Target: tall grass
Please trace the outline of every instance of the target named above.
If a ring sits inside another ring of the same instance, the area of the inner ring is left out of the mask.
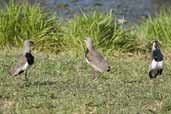
[[[144,22],[140,25],[138,25],[137,32],[138,36],[147,41],[147,42],[151,42],[153,40],[159,40],[165,48],[170,48],[171,46],[171,10],[167,9],[168,10],[162,10],[159,15],[156,16],[152,18],[153,17],[151,17]]]
[[[86,15],[83,11],[82,15],[76,16],[72,19],[67,22],[62,23],[59,19],[57,15],[50,15],[50,13],[46,12],[37,4],[30,6],[27,2],[23,2],[19,4],[15,4],[14,0],[10,0],[9,4],[5,2],[0,10],[0,45],[1,47],[5,46],[9,47],[14,46],[22,46],[24,39],[31,39],[35,42],[36,46],[35,46],[37,50],[42,50],[53,51],[57,52],[70,49],[75,51],[79,53],[83,51],[85,47],[84,41],[85,37],[92,37],[96,47],[109,52],[118,51],[129,52],[143,50],[147,49],[146,45],[151,41],[155,39],[159,40],[163,46],[167,48],[171,47],[171,32],[170,30],[171,26],[170,21],[171,23],[171,10],[163,11],[157,16],[153,18],[148,19],[137,27],[135,31],[130,29],[122,29],[123,25],[118,24],[111,11],[109,13],[105,14],[95,11]]]
[[[67,46],[72,49],[73,48],[77,50],[77,51],[82,50],[84,50],[85,45],[83,39],[85,39],[85,37],[92,37],[94,42],[95,46],[100,47],[104,49],[106,49],[110,51],[114,50],[127,51],[133,51],[135,48],[136,43],[135,42],[135,38],[131,36],[129,36],[129,31],[128,31],[121,29],[121,27],[116,21],[113,15],[112,16],[112,12],[107,13],[109,14],[103,14],[98,12],[94,12],[91,14],[87,15],[84,13],[83,12],[81,16],[77,16],[73,19],[68,22],[64,28],[64,36],[65,42]]]
[[[37,48],[44,49],[45,47],[48,48],[52,48],[52,46],[58,46],[58,45],[54,43],[58,43],[60,37],[57,31],[60,31],[60,25],[57,19],[57,17],[56,15],[50,16],[40,8],[38,4],[36,5],[31,6],[26,2],[24,2],[20,4],[15,4],[13,0],[11,0],[9,4],[7,3],[3,3],[6,4],[1,10],[0,8],[0,45],[3,46],[21,46],[23,42],[23,40],[27,39],[31,39],[35,41],[37,45]]]

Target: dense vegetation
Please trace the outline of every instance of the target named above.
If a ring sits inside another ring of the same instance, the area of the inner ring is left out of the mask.
[[[35,41],[37,45],[37,49],[41,49],[46,47],[48,49],[59,47],[60,43],[60,38],[58,33],[60,32],[60,26],[58,22],[57,17],[54,15],[49,17],[48,13],[45,12],[40,9],[39,5],[28,6],[30,5],[27,2],[22,4],[16,4],[11,0],[9,4],[10,5],[3,5],[2,9],[0,9],[0,45],[3,46],[11,47],[12,46],[21,46],[24,40],[27,39],[33,39],[33,41]]]
[[[170,21],[171,20],[170,11],[166,11],[153,18],[148,19],[133,29],[128,28],[123,30],[123,25],[119,24],[112,14],[111,12],[104,14],[97,12],[96,11],[88,14],[82,13],[80,16],[76,16],[72,19],[66,21],[62,21],[56,14],[50,16],[49,13],[44,11],[37,5],[33,5],[31,6],[26,3],[16,4],[11,0],[9,4],[4,5],[0,10],[0,43],[1,47],[22,46],[23,40],[30,38],[35,42],[37,50],[41,50],[58,52],[64,50],[72,49],[78,52],[84,50],[84,44],[83,39],[86,37],[90,37],[94,38],[94,42],[95,46],[104,49],[109,52],[116,50],[127,52],[132,52],[146,50],[148,45],[152,40],[157,39],[162,42],[164,47],[169,48],[171,43]]]
[[[146,40],[149,41],[155,40],[159,40],[165,48],[170,48],[171,46],[171,11],[169,9],[165,9],[161,11],[160,14],[153,18],[151,17],[144,22],[138,26],[137,31],[138,31],[137,33],[141,38]]]
[[[133,51],[136,47],[135,37],[134,37],[126,30],[122,30],[121,27],[116,21],[111,12],[105,15],[101,13],[97,12],[93,12],[93,13],[88,15],[84,14],[80,16],[77,16],[68,23],[67,24],[65,27],[64,32],[64,36],[63,36],[68,46],[76,48],[77,50],[84,49],[85,46],[83,41],[85,38],[86,37],[91,37],[95,39],[93,40],[96,47],[99,47],[107,49],[111,51],[115,49],[115,50],[128,51]]]

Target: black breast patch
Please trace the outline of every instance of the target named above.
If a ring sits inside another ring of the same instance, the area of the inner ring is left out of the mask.
[[[25,56],[29,65],[32,65],[34,62],[34,58],[31,53],[26,53]]]
[[[87,53],[88,55],[89,51],[87,47],[85,54],[86,59],[87,57]]]
[[[153,59],[158,62],[163,60],[163,56],[160,50],[161,49],[157,49],[153,51]]]

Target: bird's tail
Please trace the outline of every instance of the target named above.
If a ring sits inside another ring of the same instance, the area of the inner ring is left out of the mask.
[[[156,78],[159,73],[158,70],[153,70],[153,69],[149,71],[149,75],[150,79],[155,78]]]
[[[11,76],[15,76],[15,69],[11,68],[13,69],[8,70],[8,74]]]

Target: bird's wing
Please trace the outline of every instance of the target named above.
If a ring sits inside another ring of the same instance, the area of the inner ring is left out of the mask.
[[[158,62],[153,59],[152,62],[149,67],[149,77],[152,78],[156,78],[157,76],[161,71],[159,71],[163,69],[163,61]]]
[[[9,71],[10,74],[14,76],[15,76],[22,73],[23,72],[24,72],[22,68],[23,68],[23,67],[27,61],[25,56],[21,55],[19,55],[17,59],[19,59],[17,61],[17,65],[13,68],[10,70]]]
[[[108,68],[108,63],[107,62],[101,54],[97,52],[93,51],[94,52],[90,52],[87,54],[87,58],[92,65],[95,66],[102,71],[106,71]]]
[[[24,72],[24,71],[20,66],[16,66],[18,67],[13,68],[9,71],[10,75],[15,76],[16,76]]]
[[[20,66],[24,65],[27,61],[27,59],[24,55],[20,55],[18,59],[18,61],[17,65]]]

